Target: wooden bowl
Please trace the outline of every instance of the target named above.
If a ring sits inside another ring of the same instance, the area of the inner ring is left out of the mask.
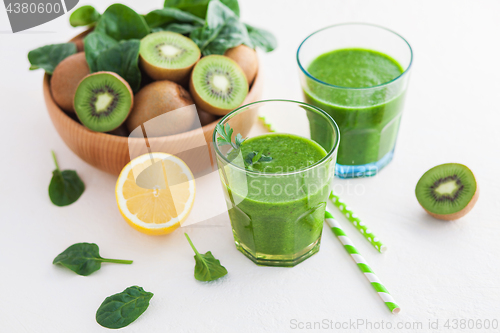
[[[43,89],[45,102],[52,122],[60,136],[69,148],[84,161],[97,168],[111,174],[118,175],[125,165],[130,161],[130,156],[135,157],[148,152],[148,147],[144,138],[132,138],[91,131],[72,118],[55,103],[50,90],[50,76],[46,74],[43,81]],[[149,138],[148,143],[152,151],[159,151],[174,154],[183,159],[190,167],[194,173],[206,168],[206,158],[200,159],[201,154],[195,148],[201,148],[206,152],[205,156],[210,156],[211,163],[213,163],[211,149],[212,135],[218,120],[195,130],[170,136]],[[259,70],[243,105],[260,100],[263,87],[263,78],[259,67]],[[257,113],[248,114],[248,118],[240,122],[238,128],[234,127],[234,132],[246,136],[257,118]],[[77,36],[73,40],[80,38],[89,32],[85,32]],[[180,156],[184,151],[190,151],[193,153]],[[199,142],[204,137],[205,142]]]

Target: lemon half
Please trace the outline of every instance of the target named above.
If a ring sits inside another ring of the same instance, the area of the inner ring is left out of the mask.
[[[195,195],[195,183],[193,174],[187,165],[178,157],[165,153],[156,152],[137,157],[125,166],[118,177],[115,191],[118,208],[125,220],[134,228],[141,232],[151,235],[161,235],[170,233],[177,229],[187,218],[193,206]]]

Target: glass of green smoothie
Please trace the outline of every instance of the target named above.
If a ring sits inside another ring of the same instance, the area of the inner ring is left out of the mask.
[[[318,252],[322,231],[326,204],[331,188],[339,142],[339,130],[333,119],[324,111],[314,106],[299,102],[283,100],[267,100],[245,105],[233,111],[221,119],[214,132],[213,139],[220,177],[224,191],[235,242],[237,249],[257,264],[269,266],[294,266]],[[250,131],[250,135],[244,139],[238,131],[243,121],[256,118],[244,114],[249,112],[254,114],[258,112],[283,120],[277,124],[280,132],[252,135],[256,130]],[[311,128],[321,129],[325,135],[320,138],[311,138]]]
[[[392,160],[400,124],[412,61],[412,50],[407,41],[393,31],[378,26],[367,24],[350,23],[331,26],[313,33],[302,42],[297,51],[297,60],[300,71],[300,80],[306,102],[325,110],[337,123],[342,134],[337,161],[336,175],[341,178],[355,178],[375,175]],[[312,139],[326,135],[321,128],[311,127]]]

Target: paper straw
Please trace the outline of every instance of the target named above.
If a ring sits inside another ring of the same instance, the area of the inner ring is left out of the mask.
[[[367,227],[357,216],[353,211],[349,209],[345,203],[341,201],[339,197],[333,194],[333,191],[330,195],[330,198],[333,203],[342,213],[371,244],[381,253],[386,252],[387,248]]]
[[[395,302],[393,298],[388,291],[382,284],[380,280],[369,266],[364,258],[359,253],[350,239],[346,235],[338,223],[333,217],[329,211],[325,211],[325,220],[346,250],[351,256],[370,283],[392,313],[396,314],[400,312],[400,307]]]
[[[275,130],[273,129],[271,124],[266,121],[265,117],[261,116],[259,116],[259,120],[261,120],[265,128],[270,132],[275,132]]]

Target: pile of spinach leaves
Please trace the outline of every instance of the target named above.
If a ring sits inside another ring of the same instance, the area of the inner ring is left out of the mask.
[[[277,44],[275,37],[268,31],[251,26],[240,21],[238,0],[165,0],[163,8],[141,15],[123,4],[114,4],[108,7],[105,12],[101,14],[93,7],[88,5],[80,7],[73,12],[70,17],[70,23],[73,27],[86,26],[94,30],[84,38],[85,55],[91,72],[104,71],[113,71],[122,77],[128,82],[135,94],[140,88],[141,74],[138,63],[139,57],[140,40],[150,33],[160,31],[173,31],[184,35],[192,39],[198,46],[203,55],[222,54],[228,49],[243,44],[255,49],[260,48],[267,52],[274,50]],[[58,63],[76,52],[76,47],[71,43],[49,45],[30,51],[28,55],[32,70],[42,68],[50,75]]]

